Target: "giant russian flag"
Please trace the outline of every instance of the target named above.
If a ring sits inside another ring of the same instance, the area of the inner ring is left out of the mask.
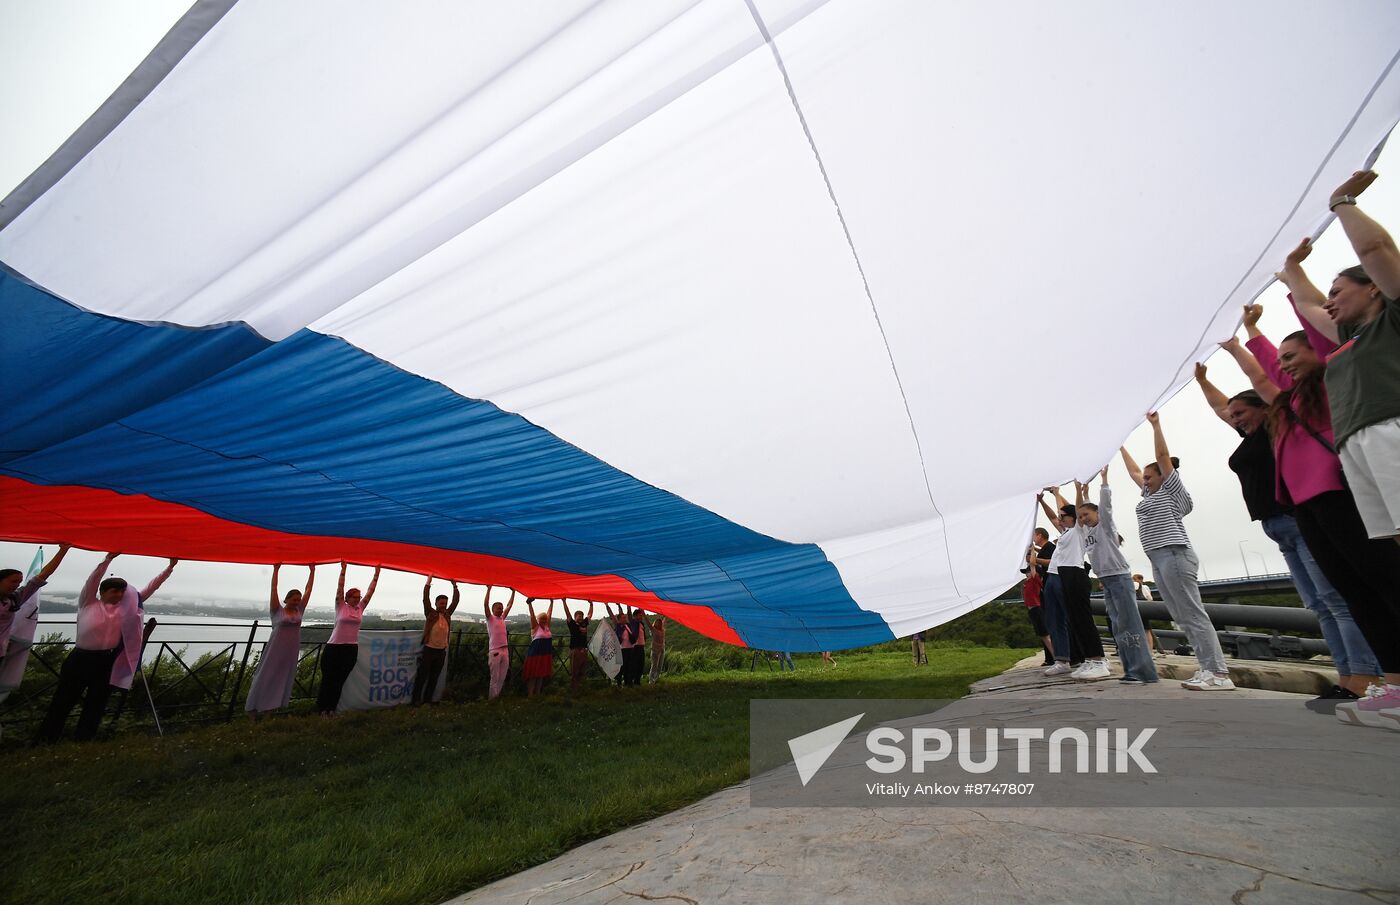
[[[200,0],[104,106],[0,208],[0,298],[6,347],[23,355],[4,368],[0,537],[199,559],[256,562],[354,560],[516,588],[532,595],[639,603],[730,642],[796,651],[860,646],[940,623],[985,601],[1014,581],[1039,485],[1096,471],[1146,411],[1175,391],[1299,238],[1322,227],[1329,190],[1368,159],[1400,115],[1400,3],[1261,0],[1223,4],[896,0],[619,0],[233,3]]]

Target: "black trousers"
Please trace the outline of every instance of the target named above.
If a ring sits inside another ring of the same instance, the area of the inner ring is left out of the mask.
[[[1048,635],[1048,629],[1044,621],[1043,610],[1041,606],[1026,607],[1029,620],[1038,640],[1041,640],[1043,651],[1045,655],[1044,663],[1048,666],[1055,664],[1054,656],[1049,646],[1043,638]]]
[[[321,663],[322,680],[317,697],[317,711],[322,712],[333,712],[337,710],[345,683],[354,668],[358,658],[359,648],[358,644],[338,643],[325,645],[322,650]]]
[[[446,648],[435,648],[425,646],[422,650],[414,682],[411,701],[415,706],[425,701],[432,702],[445,662],[447,653]]]
[[[623,661],[622,673],[625,685],[640,685],[645,663],[645,648],[640,646],[622,649]]]
[[[1389,539],[1370,540],[1349,490],[1327,492],[1295,506],[1295,516],[1301,533],[1322,572],[1346,601],[1358,627],[1375,653],[1383,672],[1400,674],[1400,545]]]
[[[1090,603],[1091,587],[1087,571],[1082,568],[1061,565],[1058,569],[1072,651],[1084,659],[1103,659],[1105,654],[1098,628],[1094,621]]]
[[[60,740],[68,716],[81,699],[83,704],[74,737],[79,740],[90,740],[97,734],[111,690],[110,677],[118,649],[96,651],[75,648],[69,654],[60,670],[59,680],[48,710],[35,736],[35,742],[54,742]]]

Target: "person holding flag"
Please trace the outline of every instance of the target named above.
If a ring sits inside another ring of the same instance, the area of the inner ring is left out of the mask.
[[[31,566],[31,577],[25,582],[23,573],[15,569],[0,569],[0,661],[6,657],[14,623],[25,604],[43,587],[62,562],[71,547],[67,544],[61,544],[54,558],[47,564],[36,570]],[[42,561],[42,547],[36,557],[36,563]]]
[[[434,576],[429,575],[423,589],[422,600],[425,625],[422,640],[422,648],[414,681],[411,699],[412,705],[419,706],[425,701],[433,703],[443,669],[446,663],[451,627],[451,618],[460,602],[461,594],[457,582],[452,580],[452,594],[450,602],[447,595],[439,594],[429,603]],[[489,599],[491,588],[488,584],[483,600]]]
[[[118,553],[108,553],[89,577],[78,598],[77,633],[76,643],[61,667],[59,680],[47,713],[35,736],[35,743],[48,743],[60,740],[68,716],[81,698],[82,708],[74,736],[78,740],[89,740],[96,736],[112,685],[128,690],[139,664],[142,644],[141,609],[168,578],[179,561],[175,558],[138,593],[121,577],[102,578]]]
[[[594,604],[590,601],[587,613],[580,609],[570,614],[566,598],[563,609],[570,637],[569,643],[570,655],[570,689],[577,689],[582,683],[587,670],[589,651],[588,629],[594,614]]]
[[[489,701],[498,698],[505,684],[509,668],[509,646],[506,620],[516,598],[516,591],[512,588],[509,602],[503,605],[499,600],[493,603],[489,601],[491,586],[488,585],[486,594],[483,599],[483,609],[488,637]]]
[[[531,640],[527,650],[523,675],[527,688],[527,697],[533,697],[541,692],[544,682],[551,676],[553,664],[553,644],[551,624],[554,601],[550,600],[548,606],[543,614],[537,614],[533,605],[537,598],[528,597],[526,601],[530,614]]]

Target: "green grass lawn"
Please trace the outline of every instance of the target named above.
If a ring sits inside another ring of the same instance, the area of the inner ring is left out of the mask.
[[[930,648],[930,666],[913,668],[908,653],[889,650],[838,654],[835,667],[823,667],[815,655],[799,656],[797,673],[758,671],[689,672],[653,686],[622,690],[596,683],[574,696],[557,677],[545,697],[531,701],[520,697],[320,718],[300,716],[214,726],[159,739],[130,733],[97,743],[7,750],[0,805],[7,833],[3,885],[12,902],[190,903],[435,903],[550,858],[588,840],[680,807],[748,776],[748,702],[753,698],[870,697],[959,697],[971,682],[1007,668],[1029,650]]]

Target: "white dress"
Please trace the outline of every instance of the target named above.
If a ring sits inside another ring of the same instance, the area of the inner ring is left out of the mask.
[[[245,704],[245,710],[249,712],[267,712],[288,706],[299,662],[302,609],[291,611],[282,606],[272,618],[272,633],[260,656]]]

